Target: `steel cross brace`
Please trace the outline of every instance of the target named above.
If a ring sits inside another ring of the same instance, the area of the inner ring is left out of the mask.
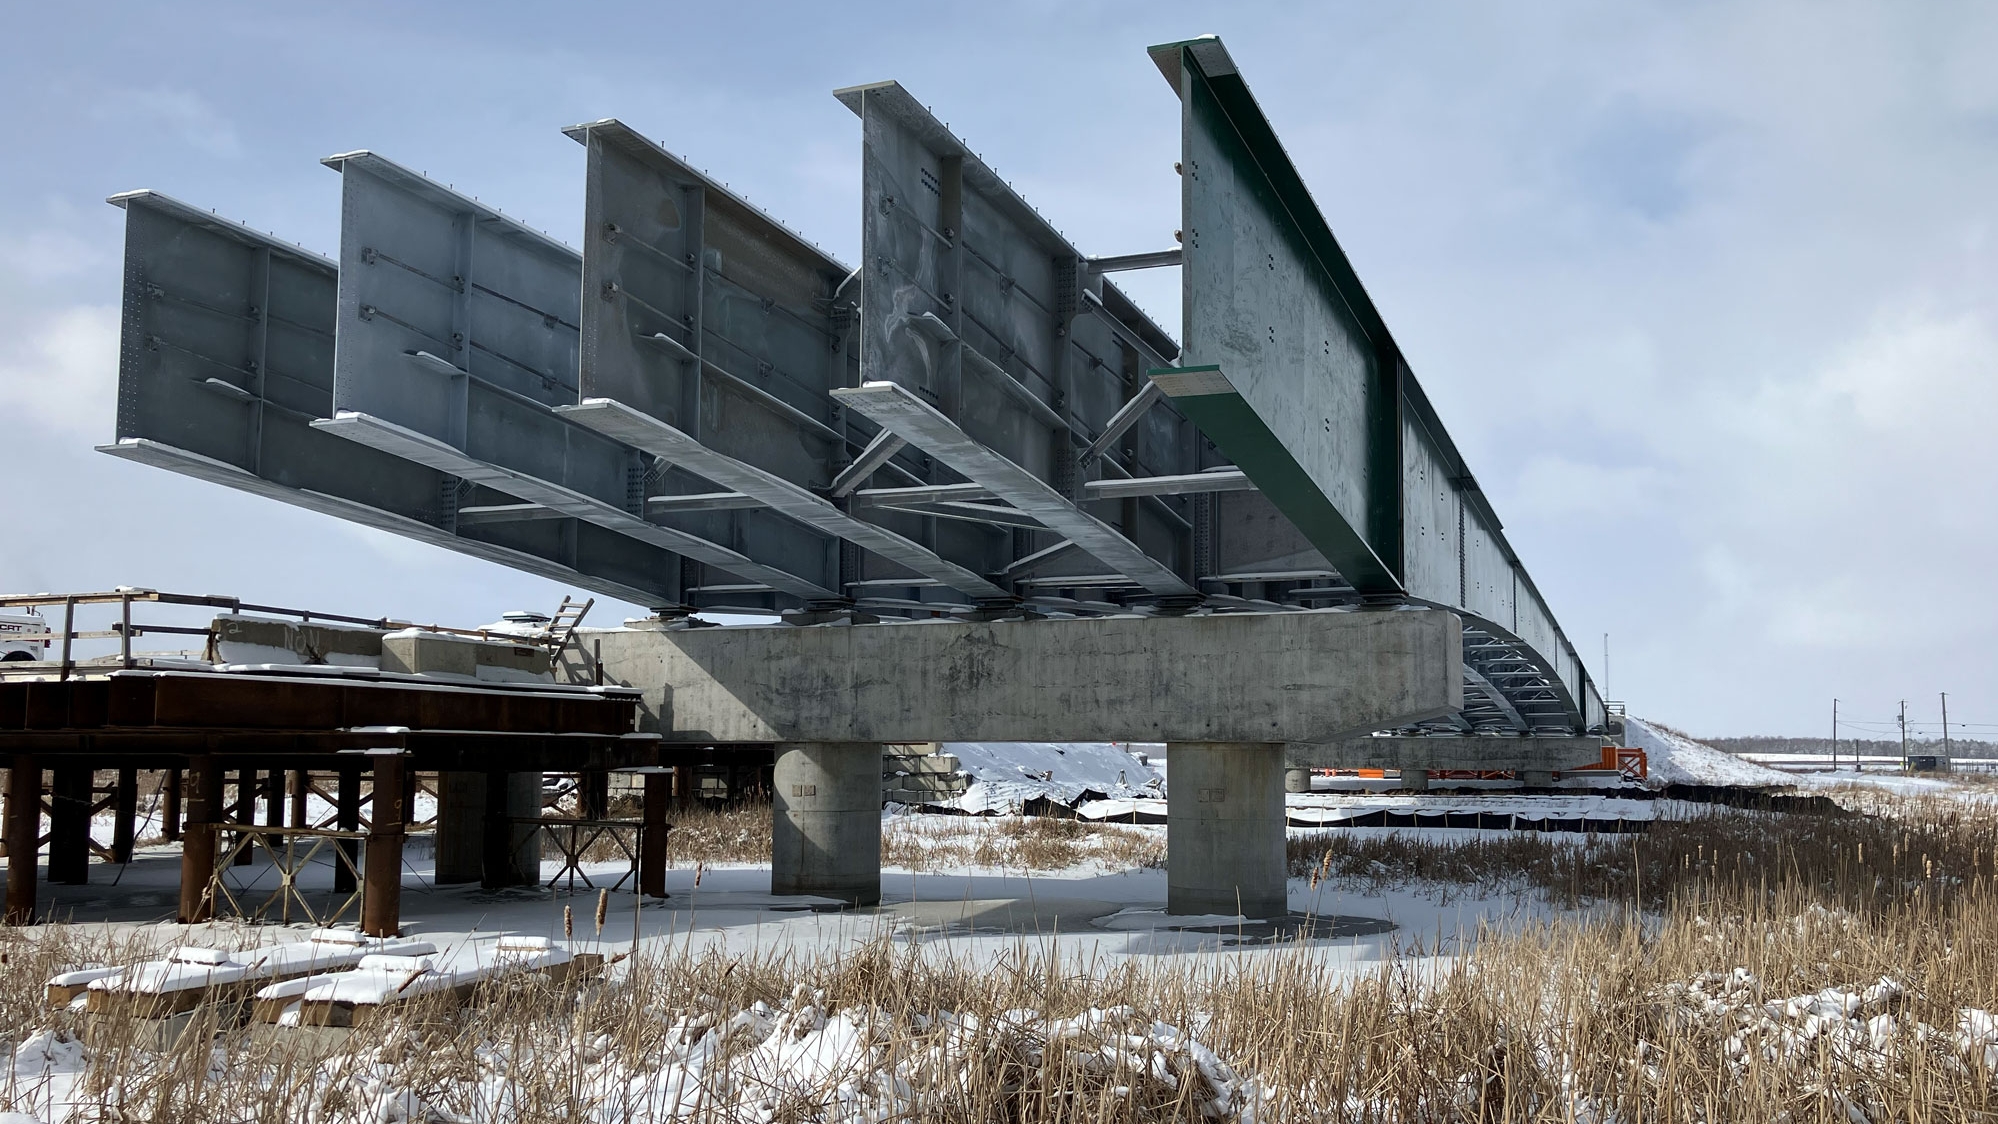
[[[1148,555],[1114,528],[1088,514],[1031,472],[971,438],[945,415],[897,383],[869,382],[859,387],[833,389],[832,396],[887,429],[897,432],[958,472],[1071,541],[1121,575],[1158,595],[1199,597],[1197,590],[1166,566]]]
[[[612,438],[662,458],[717,483],[764,502],[778,512],[828,534],[845,539],[960,592],[979,599],[1006,599],[1010,593],[970,570],[946,560],[916,542],[886,528],[859,520],[803,486],[712,449],[667,423],[609,399],[588,399],[578,405],[555,408],[555,413]]]
[[[342,410],[334,418],[315,421],[312,427],[469,479],[639,540],[649,542],[785,593],[808,599],[834,599],[839,594],[805,578],[753,560],[733,550],[703,538],[653,522],[602,501],[506,467],[478,461],[439,439],[365,414]]]

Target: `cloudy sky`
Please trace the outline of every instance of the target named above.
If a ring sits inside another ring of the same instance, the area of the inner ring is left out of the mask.
[[[327,253],[337,252],[338,178],[316,158],[365,146],[469,191],[574,245],[581,219],[582,150],[559,127],[616,115],[725,180],[848,262],[858,257],[859,128],[831,89],[895,77],[921,97],[1090,254],[1167,246],[1177,217],[1177,102],[1143,48],[1207,31],[1223,35],[1562,622],[1601,680],[1602,634],[1611,635],[1610,695],[1698,733],[1823,733],[1834,695],[1853,719],[1886,720],[1902,698],[1925,724],[1947,690],[1952,720],[1998,725],[1998,510],[1992,502],[1998,443],[1998,6],[1948,3],[1467,3],[1191,4],[640,5],[324,5],[325,16],[269,5],[14,5],[0,49],[0,427],[9,445],[0,503],[0,590],[148,585],[470,625],[512,606],[551,607],[565,590],[525,575],[91,452],[113,431],[122,214],[101,201],[114,190],[153,187]],[[1177,324],[1176,278],[1154,275],[1133,287],[1154,316]]]

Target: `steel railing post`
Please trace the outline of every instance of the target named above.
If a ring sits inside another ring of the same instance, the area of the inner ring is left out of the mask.
[[[72,666],[72,639],[74,632],[74,618],[76,599],[73,595],[65,598],[64,625],[61,652],[60,679],[67,680]]]

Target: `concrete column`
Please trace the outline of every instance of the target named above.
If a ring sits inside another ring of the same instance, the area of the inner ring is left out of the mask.
[[[188,786],[177,918],[182,924],[208,921],[213,915],[213,900],[210,889],[216,866],[219,829],[215,826],[223,811],[224,774],[212,755],[197,755],[189,760],[187,771]]]
[[[1409,769],[1405,768],[1400,771],[1400,787],[1405,791],[1427,791],[1430,786],[1429,771],[1421,769]]]
[[[160,803],[163,838],[169,842],[178,842],[181,838],[182,813],[183,773],[180,768],[166,770]]]
[[[290,808],[290,826],[296,829],[305,829],[311,827],[309,806],[310,790],[310,771],[303,769],[294,769],[289,772],[287,785]]]
[[[828,743],[781,743],[775,746],[772,893],[811,895],[842,899],[857,905],[874,905],[880,901],[881,744],[872,742],[832,742]]]
[[[437,783],[438,808],[435,836],[436,846],[435,881],[440,885],[476,882],[482,879],[486,841],[487,774],[480,772],[439,772]]]
[[[403,848],[406,827],[405,782],[408,772],[405,756],[399,753],[370,755],[372,766],[373,811],[366,845],[361,930],[368,936],[389,937],[400,935],[399,914]]]
[[[481,775],[481,854],[479,880],[487,889],[537,884],[540,868],[540,835],[530,824],[516,822],[540,819],[541,776],[537,773],[510,773],[495,771]]]
[[[643,773],[643,807],[639,881],[641,895],[659,898],[668,897],[665,882],[670,827],[667,820],[667,810],[671,795],[672,776],[662,772]]]
[[[10,758],[4,815],[4,833],[8,862],[4,920],[7,925],[29,925],[35,920],[40,821],[41,771],[39,760],[32,755],[18,754]]]
[[[118,769],[114,800],[114,819],[113,836],[110,848],[113,863],[127,864],[133,860],[137,805],[137,770],[131,766]]]
[[[694,767],[684,763],[673,766],[672,781],[673,807],[680,809],[692,808],[695,800]]]
[[[1551,788],[1555,782],[1555,773],[1551,770],[1529,770],[1520,770],[1515,774],[1517,779],[1527,788]]]
[[[1311,771],[1307,769],[1285,769],[1283,776],[1283,785],[1285,793],[1311,793]]]
[[[345,832],[358,832],[360,824],[360,763],[343,761],[337,766],[336,797],[336,829]],[[357,888],[357,881],[349,864],[359,865],[360,853],[359,840],[343,839],[337,843],[347,857],[347,862],[336,862],[333,879],[334,890],[339,893],[351,893]]]
[[[47,879],[52,884],[84,885],[88,882],[90,809],[93,802],[92,771],[85,766],[63,765],[52,770],[49,851]]]
[[[1168,746],[1168,913],[1187,915],[1215,914],[1265,918],[1287,914],[1283,780],[1283,747],[1281,743],[1173,743]]]

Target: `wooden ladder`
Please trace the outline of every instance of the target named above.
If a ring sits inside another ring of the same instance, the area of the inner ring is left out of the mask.
[[[547,627],[547,641],[550,647],[550,662],[551,670],[559,665],[560,659],[576,629],[594,603],[594,598],[578,602],[565,595],[560,606],[550,620]]]

